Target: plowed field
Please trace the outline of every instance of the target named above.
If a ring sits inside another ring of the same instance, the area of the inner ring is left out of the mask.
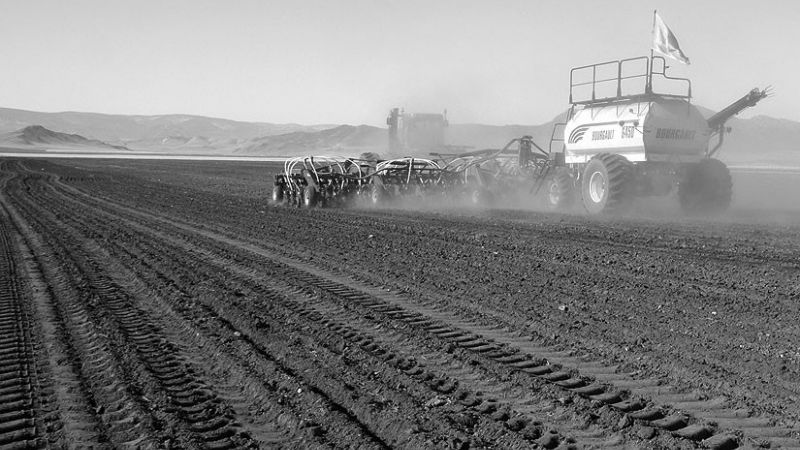
[[[518,208],[479,210],[426,205],[421,208],[298,209],[268,205],[274,163],[5,159],[0,168],[0,448],[570,448],[800,448],[800,214],[789,207],[770,217],[771,206],[788,204],[780,190],[756,194],[737,183],[737,198],[758,200],[754,207],[737,206],[723,218],[682,218],[672,203],[646,202],[625,218],[594,218],[579,214],[546,214]]]

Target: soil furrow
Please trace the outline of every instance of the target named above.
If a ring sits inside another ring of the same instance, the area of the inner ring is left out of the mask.
[[[175,259],[175,260],[180,262],[181,258],[180,256],[176,254],[177,255],[171,255],[171,259]],[[149,242],[153,240],[151,235],[147,237],[149,238],[145,239],[142,239],[141,242]],[[167,245],[167,243],[164,244],[159,246],[161,252],[165,251],[165,245]],[[182,244],[178,249],[177,253],[178,253],[182,252],[180,250],[186,248]],[[172,272],[176,269],[171,269],[171,270],[167,272]],[[222,266],[221,268],[217,269],[218,270],[224,270]],[[92,224],[95,225],[100,225],[100,223],[96,223],[98,224]],[[109,223],[109,221],[105,221],[105,223]],[[446,436],[448,433],[443,434]],[[419,415],[419,413],[416,414]],[[223,277],[226,278],[228,277]]]
[[[504,445],[629,445],[728,448],[738,445],[797,446],[800,361],[800,327],[790,319],[799,313],[797,227],[693,220],[597,219],[495,209],[477,213],[445,210],[305,210],[265,206],[261,169],[232,164],[123,164],[110,170],[94,162],[59,164],[33,160],[13,200],[51,250],[38,260],[58,266],[43,270],[44,279],[104,295],[123,294],[123,301],[76,317],[105,331],[111,340],[128,343],[102,367],[143,367],[136,376],[164,392],[181,377],[159,380],[146,360],[166,348],[195,359],[223,350],[228,358],[198,372],[207,385],[222,389],[225,374],[285,374],[284,384],[246,383],[263,400],[241,401],[242,388],[225,387],[239,424],[259,429],[248,410],[256,404],[289,419],[288,426],[262,430],[266,441],[279,429],[293,443],[343,445],[347,427],[360,427],[368,442],[391,446],[485,445],[493,440]],[[52,221],[73,235],[83,253],[72,254],[69,243],[44,235]],[[319,399],[331,412],[319,414],[301,406],[301,398]],[[157,344],[140,327],[147,323],[159,328]],[[111,285],[92,283],[88,273],[105,273]],[[104,267],[86,265],[101,253]],[[141,322],[135,313],[142,311],[151,319]]]
[[[569,387],[576,390],[581,393],[586,392],[587,397],[595,396],[595,399],[603,399],[609,402],[614,401],[618,403],[622,400],[617,394],[602,396],[604,388],[598,385],[591,385],[587,386],[582,380],[578,380]],[[698,429],[689,428],[690,423],[683,423],[678,429],[695,430],[690,433],[688,431],[682,433],[676,430],[676,434],[680,436],[684,435],[692,439],[700,439],[708,437],[713,433],[713,428],[709,426],[702,427],[700,426],[693,426]],[[347,287],[343,286],[333,289],[324,284],[322,287],[332,291],[337,294],[341,294],[343,290],[346,291]],[[629,401],[620,406],[630,410],[632,404],[636,403]],[[664,424],[666,429],[677,428],[670,422]],[[511,355],[496,355],[497,358],[503,358]],[[556,382],[565,383],[565,380],[551,380]],[[655,415],[652,422],[658,423]],[[663,417],[664,413],[659,413],[658,417]],[[666,385],[665,390],[673,389]]]
[[[235,425],[225,418],[224,409],[217,406],[218,401],[213,393],[188,373],[186,368],[174,358],[175,351],[159,337],[151,325],[142,319],[144,313],[133,308],[124,292],[103,276],[98,263],[90,258],[78,244],[82,238],[72,230],[63,226],[59,227],[56,219],[50,216],[47,222],[49,236],[58,236],[64,240],[54,243],[65,250],[73,268],[81,277],[82,293],[85,301],[68,305],[72,316],[77,316],[86,323],[103,330],[90,337],[96,344],[108,348],[113,355],[110,359],[117,362],[127,378],[127,391],[142,389],[140,382],[149,378],[142,375],[131,353],[136,353],[155,381],[165,383],[168,377],[182,377],[185,381],[172,390],[162,389],[178,411],[170,412],[168,406],[158,405],[158,391],[145,387],[152,399],[140,394],[138,398],[139,403],[151,410],[151,421],[154,428],[160,428],[163,413],[183,419],[187,431],[175,434],[186,434],[184,444],[210,446],[217,448],[229,448],[247,446],[248,437],[237,432]],[[28,211],[27,219],[36,221],[41,227],[50,213],[41,209]],[[104,337],[116,335],[118,342],[128,342],[120,347],[111,348]],[[217,418],[223,418],[223,422],[207,428],[203,425]],[[180,442],[181,437],[165,437],[164,444],[175,438]],[[138,373],[137,380],[133,381],[130,376]],[[96,353],[98,345],[94,345],[92,351]],[[157,414],[152,411],[162,409]]]

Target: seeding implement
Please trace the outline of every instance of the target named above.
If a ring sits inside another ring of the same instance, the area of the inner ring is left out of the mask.
[[[541,149],[527,136],[510,141],[503,149],[490,149],[455,155],[436,154],[437,159],[406,157],[388,160],[369,160],[338,157],[310,156],[293,158],[285,162],[283,171],[275,176],[272,197],[272,203],[306,207],[343,205],[360,200],[363,204],[381,205],[406,197],[417,201],[427,198],[448,198],[454,200],[466,200],[477,205],[489,205],[495,198],[507,197],[513,192],[537,193],[552,167],[549,154]]]
[[[444,169],[453,172],[456,183],[455,193],[469,199],[474,205],[489,205],[497,199],[508,198],[519,194],[526,196],[538,194],[545,181],[549,179],[555,161],[552,159],[555,155],[543,149],[534,142],[531,136],[525,136],[509,141],[502,149],[488,149],[453,155],[435,154],[445,162]]]
[[[431,153],[436,159],[407,157],[383,161],[370,161],[346,158],[305,157],[287,160],[284,172],[276,177],[273,201],[308,206],[342,203],[359,196],[368,196],[370,204],[378,204],[403,196],[465,198],[476,204],[492,204],[496,199],[518,198],[529,199],[544,191],[543,204],[553,210],[564,209],[579,199],[590,214],[625,211],[636,197],[661,196],[676,192],[682,209],[688,213],[724,211],[732,199],[732,182],[730,172],[724,163],[714,158],[731,128],[725,125],[730,118],[768,96],[768,89],[755,89],[707,120],[691,102],[691,83],[689,79],[668,76],[665,58],[657,56],[645,56],[572,68],[570,75],[570,106],[565,123],[555,124],[547,150],[536,144],[530,135],[514,139],[501,149],[489,149],[456,154]],[[445,115],[407,115],[394,108],[387,120],[392,148],[404,148],[410,141],[441,148],[444,127],[448,126]],[[713,137],[718,139],[712,149],[708,146]]]
[[[321,206],[329,206],[345,203],[352,195],[357,194],[362,190],[369,179],[368,174],[370,166],[368,161],[341,157],[309,156],[294,158],[287,160],[284,165],[284,170],[275,177],[272,195],[272,202],[278,204],[285,203],[291,205],[308,207]]]
[[[287,160],[284,165],[284,170],[275,177],[272,199],[273,203],[307,207],[341,205],[360,199],[366,203],[381,204],[406,196],[421,198],[437,194],[443,195],[454,191],[452,187],[460,182],[460,170],[452,170],[441,167],[439,162],[429,159],[408,157],[389,160],[369,160],[338,157],[306,156]]]
[[[411,195],[419,197],[444,193],[452,181],[451,172],[442,169],[437,162],[429,159],[407,157],[378,162],[370,177],[371,183],[370,199],[373,204],[379,204],[391,199],[406,195]]]

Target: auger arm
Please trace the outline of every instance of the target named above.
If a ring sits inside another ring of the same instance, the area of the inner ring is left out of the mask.
[[[727,131],[724,124],[732,117],[748,107],[753,107],[760,101],[770,95],[770,87],[764,89],[754,88],[747,94],[741,98],[715,114],[706,121],[714,134],[715,132],[718,136],[718,141],[714,147],[707,152],[707,157],[712,157],[719,149],[722,145],[724,140],[724,136]]]
[[[721,127],[732,117],[748,107],[753,107],[761,100],[765,98],[769,95],[769,88],[763,89],[754,88],[747,94],[712,116],[707,121],[710,128],[717,130]]]

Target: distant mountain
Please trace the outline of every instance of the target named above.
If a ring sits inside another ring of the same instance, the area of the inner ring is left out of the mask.
[[[98,149],[119,150],[128,150],[125,146],[113,145],[97,140],[87,138],[77,134],[70,134],[53,131],[39,125],[33,125],[11,132],[0,134],[0,145],[15,147],[36,147],[59,148],[64,147],[73,148],[78,147]]]
[[[97,139],[107,142],[126,145],[132,148],[159,148],[161,140],[167,139],[168,144],[175,144],[169,139],[178,140],[205,139],[210,147],[252,138],[287,133],[297,131],[316,131],[336,125],[320,125],[278,124],[254,122],[242,122],[224,119],[179,114],[146,116],[136,115],[118,115],[77,112],[46,113],[5,108],[0,108],[0,133],[14,131],[30,125],[40,125],[49,129],[84,136],[90,139]],[[196,141],[190,146],[197,146],[200,144]],[[166,145],[167,149],[172,145]]]
[[[753,163],[783,165],[791,164],[796,166],[800,165],[800,122],[763,116],[757,116],[748,119],[732,118],[726,125],[731,127],[731,132],[725,136],[725,140],[719,154],[720,159],[727,162],[736,164]],[[717,141],[713,139],[712,144]]]
[[[269,156],[287,156],[320,153],[351,155],[369,151],[388,157],[388,150],[388,134],[387,129],[365,125],[311,125],[240,122],[224,119],[187,115],[131,116],[73,112],[46,113],[0,108],[0,133],[6,133],[2,145],[33,145],[34,138],[9,134],[17,133],[34,124],[63,135],[51,142],[45,142],[50,138],[42,136],[36,146],[61,145],[70,140],[63,136],[76,135],[89,141],[100,141],[105,145],[123,145],[132,150],[164,152],[169,153],[239,154]],[[747,119],[733,117],[727,124],[733,131],[725,137],[725,142],[718,156],[729,164],[775,164],[800,166],[800,122],[761,116]],[[547,151],[555,123],[563,122],[565,116],[563,112],[550,121],[539,125],[513,125],[451,124],[445,131],[445,140],[454,152],[465,149],[501,148],[512,139],[525,135],[531,135],[535,142]],[[704,116],[709,117],[715,112],[699,107]],[[28,133],[44,134],[34,129]]]
[[[234,152],[244,154],[271,155],[281,155],[288,156],[321,153],[339,153],[347,155],[367,151],[385,152],[388,145],[387,133],[385,129],[364,125],[356,126],[342,125],[337,127],[319,131],[300,131],[278,135],[255,138],[238,147]]]

